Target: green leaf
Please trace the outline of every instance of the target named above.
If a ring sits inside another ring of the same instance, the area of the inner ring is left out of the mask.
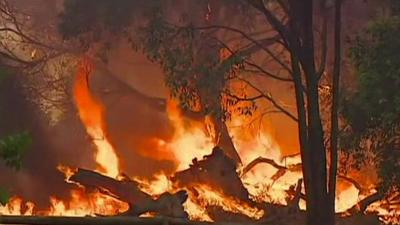
[[[21,168],[21,164],[24,154],[29,147],[31,145],[32,141],[30,134],[26,132],[25,132],[18,134],[14,135],[10,135],[0,139],[0,158],[1,158],[5,161],[6,165],[18,170]]]
[[[373,151],[374,156],[373,160],[378,166],[377,170],[381,179],[380,188],[385,191],[395,188],[400,188],[400,148],[398,139],[400,136],[400,94],[399,90],[400,84],[400,18],[395,17],[391,17],[371,23],[367,30],[359,35],[352,43],[351,54],[351,58],[355,66],[358,77],[358,91],[353,95],[344,99],[342,113],[351,128],[343,132],[340,141],[342,148],[353,154],[356,164],[356,168],[367,161],[368,153],[369,150]]]
[[[0,187],[0,205],[4,205],[7,204],[10,198],[10,195],[8,191],[4,188]]]

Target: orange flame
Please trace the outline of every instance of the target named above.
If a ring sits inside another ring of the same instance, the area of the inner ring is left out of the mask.
[[[89,59],[83,59],[79,64],[73,91],[80,118],[97,149],[94,156],[98,165],[97,170],[111,177],[117,178],[119,172],[119,160],[115,150],[107,137],[107,132],[105,120],[105,109],[102,103],[90,92],[89,75],[94,71],[94,66]],[[0,206],[0,214],[15,215],[29,215],[38,214],[58,216],[115,215],[127,210],[129,206],[125,203],[97,191],[88,193],[81,186],[71,191],[70,200],[66,201],[50,197],[51,208],[41,212],[36,211],[33,203],[24,201],[20,198],[12,198],[6,206]],[[177,166],[177,171],[187,169],[194,158],[200,158],[211,153],[214,143],[213,139],[204,126],[204,121],[186,121],[175,101],[170,100],[168,104],[167,112],[170,120],[176,129],[171,141],[157,140],[161,149],[165,149],[173,153],[175,162]],[[269,130],[263,128],[258,135],[251,134],[242,127],[246,119],[237,115],[233,121],[228,124],[230,135],[245,166],[258,157],[264,157],[274,161],[281,166],[288,167],[298,165],[301,161],[299,156],[283,159],[280,147],[271,136]],[[302,177],[301,170],[287,171],[273,179],[279,170],[268,164],[260,164],[251,169],[248,173],[241,177],[242,181],[254,200],[287,204],[287,195],[286,191]],[[189,199],[185,202],[184,207],[192,220],[212,221],[207,212],[207,207],[211,205],[219,206],[226,211],[244,214],[255,219],[262,217],[267,212],[225,195],[216,189],[202,184],[197,184],[194,191],[189,189]],[[141,190],[153,196],[159,195],[165,192],[173,192],[177,191],[166,174],[155,174],[153,179],[135,178]],[[341,212],[353,206],[358,200],[358,190],[353,186],[340,187],[337,199],[336,211]],[[67,179],[77,171],[64,166],[59,166],[58,169],[64,173]],[[378,205],[370,207],[382,214],[390,215],[399,211],[386,212]],[[230,52],[223,48],[220,53],[222,60],[230,56]],[[300,202],[300,208],[305,209],[304,202]]]
[[[206,155],[210,154],[214,145],[213,139],[205,133],[204,129],[201,123],[197,122],[190,121],[190,122],[184,120],[180,110],[176,102],[172,100],[168,102],[167,109],[168,114],[169,118],[174,126],[175,130],[174,136],[172,140],[167,143],[163,143],[170,151],[174,153],[176,161],[178,165],[177,171],[183,170],[188,168],[194,158],[201,158]]]
[[[81,60],[79,65],[74,86],[74,95],[76,106],[77,106],[80,118],[85,127],[88,134],[92,139],[97,148],[95,158],[98,165],[98,170],[111,177],[116,177],[119,173],[119,160],[111,144],[107,138],[104,119],[105,109],[101,102],[91,93],[89,83],[89,76],[93,71],[93,65],[88,58]]]

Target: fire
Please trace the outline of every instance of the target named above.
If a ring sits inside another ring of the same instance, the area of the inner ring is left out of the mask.
[[[287,204],[287,190],[302,177],[300,164],[301,160],[299,155],[284,157],[279,145],[272,138],[268,129],[262,126],[257,134],[249,132],[243,126],[246,122],[246,118],[238,116],[228,124],[229,133],[242,160],[243,166],[237,171],[241,176],[241,180],[255,202],[271,202],[283,204]],[[101,101],[92,94],[90,89],[89,76],[95,69],[89,60],[85,59],[79,64],[73,89],[74,97],[80,118],[96,148],[94,157],[98,165],[97,171],[107,176],[119,179],[120,167],[117,153],[107,136],[107,127],[105,121],[105,109]],[[0,214],[13,215],[46,215],[59,216],[116,215],[129,209],[128,204],[104,194],[99,191],[86,190],[80,185],[71,191],[69,200],[59,199],[55,196],[50,197],[50,208],[38,212],[33,203],[16,197],[12,198],[6,206],[0,206]],[[166,150],[173,153],[177,171],[188,169],[194,158],[200,159],[204,156],[210,154],[215,144],[203,121],[188,121],[182,114],[176,102],[172,100],[168,102],[167,113],[175,132],[171,140],[156,140],[161,150]],[[226,195],[216,188],[202,184],[198,184],[188,190],[189,198],[183,205],[191,220],[213,221],[207,210],[211,206],[217,206],[226,211],[245,215],[254,219],[258,219],[269,213],[261,209],[242,201]],[[159,173],[148,179],[135,177],[131,178],[138,182],[141,190],[155,197],[165,192],[174,192],[178,191],[166,173]],[[342,212],[350,208],[358,201],[358,190],[353,186],[339,186],[337,199],[336,212]],[[266,158],[274,161],[278,166],[273,166],[267,163],[261,163],[244,173],[243,168],[258,157]],[[77,170],[61,165],[57,168],[64,173],[67,181]],[[230,52],[220,52],[224,57],[228,57]],[[304,201],[300,201],[300,208],[305,209]],[[283,172],[279,170],[279,166],[289,169]],[[385,213],[378,206],[374,206],[376,210]]]
[[[255,207],[250,206],[246,203],[230,197],[226,196],[220,192],[216,191],[209,187],[204,185],[199,185],[196,189],[196,197],[190,198],[203,208],[205,208],[210,205],[219,206],[226,211],[236,213],[243,214],[255,219],[259,219],[264,215],[264,211]]]
[[[35,204],[31,202],[25,202],[22,198],[13,197],[6,206],[0,206],[0,214],[7,215],[37,215],[60,216],[82,216],[93,215],[91,216],[100,215],[114,215],[122,212],[128,209],[128,205],[109,196],[97,192],[87,193],[82,187],[71,191],[71,199],[67,201],[60,200],[55,197],[50,197],[50,202],[51,206],[47,209],[39,211],[35,210]]]
[[[24,203],[22,199],[17,197],[14,197],[10,199],[8,204],[4,206],[1,206],[0,204],[0,216],[1,214],[10,215],[32,215],[33,213],[34,204],[32,202],[28,202]]]
[[[80,119],[85,126],[87,133],[92,139],[97,148],[97,150],[95,158],[98,165],[98,170],[111,177],[116,177],[119,173],[119,163],[118,158],[110,142],[107,138],[106,127],[104,120],[105,109],[101,102],[90,92],[89,76],[93,70],[93,66],[88,59],[84,59],[79,64],[74,87],[74,96],[76,105],[78,109]]]
[[[188,122],[184,120],[180,110],[176,102],[172,100],[168,102],[168,107],[167,109],[169,118],[174,126],[175,132],[173,139],[169,142],[164,144],[166,145],[167,149],[174,153],[178,166],[177,171],[187,169],[191,163],[194,158],[201,158],[206,155],[211,153],[211,151],[214,146],[212,138],[204,132],[204,128],[201,124],[191,121],[188,127]]]
[[[185,202],[184,207],[188,213],[190,218],[205,221],[212,221],[207,212],[205,208],[211,205],[219,206],[226,211],[230,212],[239,213],[246,215],[253,218],[257,219],[264,215],[264,211],[255,207],[250,206],[246,203],[225,195],[218,191],[206,185],[199,184],[195,188],[195,190],[189,190],[189,199]],[[154,196],[159,195],[165,192],[172,192],[176,191],[171,182],[165,174],[156,175],[156,179],[150,180],[137,180],[141,184],[140,188],[147,193]]]
[[[68,216],[107,215],[114,215],[122,212],[128,209],[128,205],[113,198],[109,196],[101,194],[100,192],[96,192],[88,193],[81,189],[76,189],[71,191],[71,199],[67,202],[61,200],[51,196],[50,200],[51,206],[49,210],[42,213],[44,214],[54,216]]]

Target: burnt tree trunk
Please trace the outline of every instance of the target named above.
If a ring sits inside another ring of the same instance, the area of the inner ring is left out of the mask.
[[[329,221],[329,206],[327,188],[326,151],[323,140],[323,132],[321,123],[321,119],[319,111],[318,94],[318,90],[315,84],[310,84],[313,87],[306,89],[309,91],[307,99],[308,101],[307,105],[308,111],[308,131],[309,139],[308,143],[309,147],[309,155],[310,161],[309,162],[312,167],[310,171],[310,178],[308,181],[308,189],[306,189],[307,203],[308,224],[312,225],[333,224],[333,221]],[[310,82],[314,83],[314,81]]]
[[[295,62],[292,62],[293,76],[295,78],[296,100],[300,102],[296,105],[308,113],[299,112],[299,126],[301,150],[302,151],[303,173],[305,183],[307,215],[307,223],[310,225],[319,225],[334,224],[334,221],[329,217],[330,211],[327,184],[326,153],[326,149],[324,143],[324,135],[320,111],[318,86],[319,88],[319,75],[316,70],[315,61],[314,33],[313,31],[314,19],[313,14],[314,6],[312,0],[300,1],[294,0],[290,0],[289,3],[290,32],[286,35],[289,44],[288,48]],[[305,95],[306,103],[304,107],[303,86],[306,93]]]
[[[214,128],[215,126],[215,132],[217,136],[217,138],[216,145],[220,147],[225,151],[226,155],[230,157],[233,161],[234,160],[237,165],[242,164],[241,158],[240,157],[234,145],[231,137],[229,133],[228,128],[225,122],[219,119],[213,118]]]
[[[334,220],[335,207],[336,187],[338,152],[338,110],[339,90],[339,86],[341,67],[341,8],[342,0],[336,0],[335,5],[335,14],[334,21],[335,19],[334,38],[334,57],[332,89],[331,123],[330,153],[329,181],[328,185],[330,210],[330,220]]]

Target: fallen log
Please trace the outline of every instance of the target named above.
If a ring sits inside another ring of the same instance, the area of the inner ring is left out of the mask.
[[[345,213],[350,214],[355,214],[364,213],[365,211],[368,207],[370,205],[381,200],[384,196],[381,192],[377,192],[375,193],[370,195],[366,197],[360,201],[355,205],[346,211]]]
[[[76,173],[69,178],[69,181],[77,183],[89,189],[98,189],[103,193],[118,199],[129,204],[130,208],[124,215],[137,216],[147,212],[152,212],[162,216],[167,216],[177,218],[187,218],[188,216],[182,205],[188,198],[186,191],[179,191],[175,193],[163,193],[157,198],[153,199],[153,197],[144,192],[139,189],[139,184],[132,180],[126,178],[123,180],[117,180],[100,174],[96,172],[84,169],[78,169]]]

